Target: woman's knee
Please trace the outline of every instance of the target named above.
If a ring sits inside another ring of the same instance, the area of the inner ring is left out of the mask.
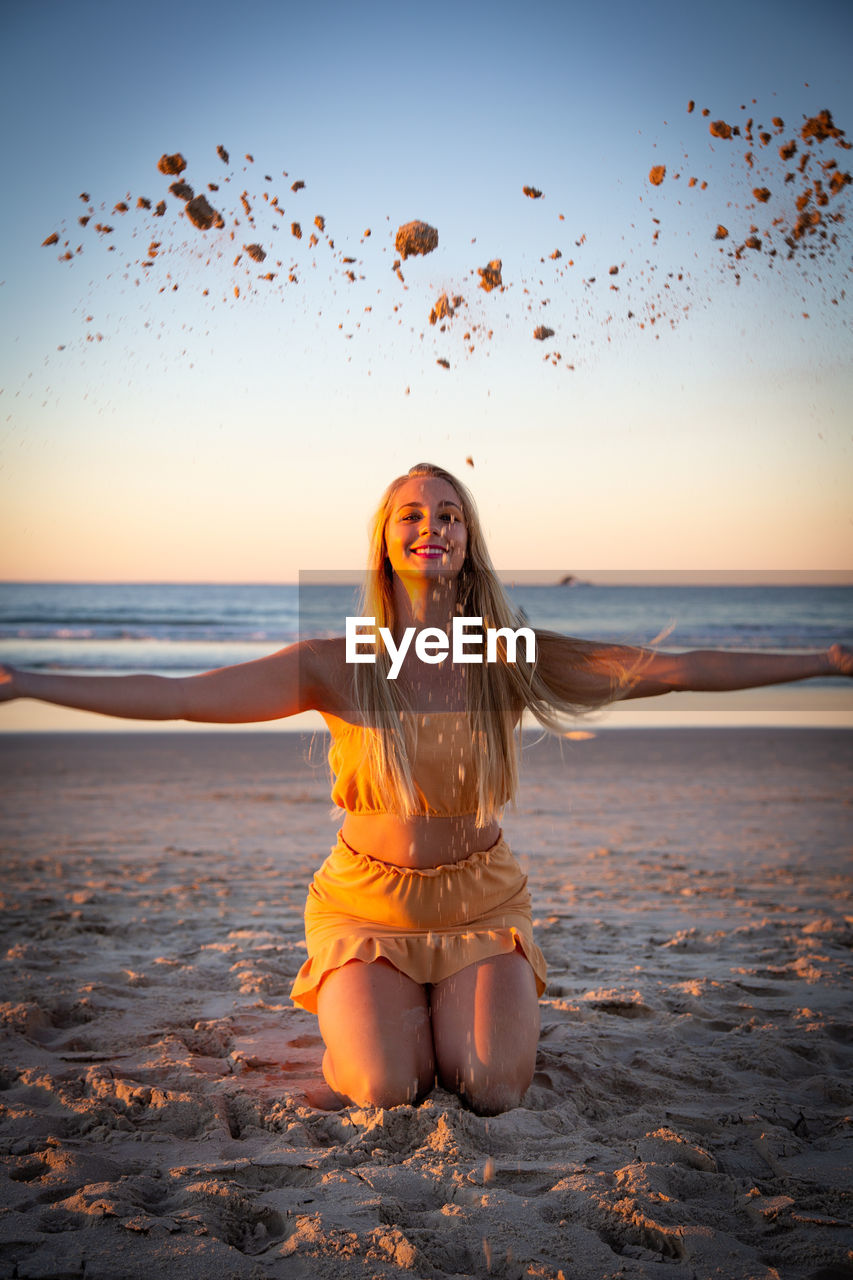
[[[533,1078],[533,1064],[524,1062],[512,1064],[502,1069],[498,1066],[487,1067],[481,1063],[468,1061],[450,1072],[442,1071],[439,1077],[443,1087],[458,1094],[463,1104],[471,1110],[482,1115],[496,1115],[520,1106]]]
[[[378,1052],[365,1060],[338,1064],[327,1049],[323,1063],[323,1071],[329,1085],[338,1093],[357,1105],[387,1108],[419,1101],[431,1091],[435,1082],[435,1068],[431,1057],[421,1056],[409,1061],[405,1060],[406,1055],[399,1055],[392,1059],[385,1058]]]
[[[434,1041],[441,1085],[458,1094],[466,1106],[483,1114],[496,1114],[519,1106],[533,1079],[539,1032],[539,1011],[534,974],[526,959],[517,952],[493,957],[467,967],[434,989],[432,1011]]]
[[[330,974],[319,991],[318,1006],[321,1033],[328,1050],[323,1064],[326,1081],[339,1095],[359,1105],[388,1107],[415,1101],[433,1089],[435,1074],[435,1059],[429,1011],[425,989],[383,961],[368,964],[355,961]]]

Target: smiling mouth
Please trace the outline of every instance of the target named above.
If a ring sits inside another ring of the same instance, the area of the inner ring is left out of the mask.
[[[446,549],[442,547],[433,545],[423,546],[412,550],[413,555],[423,558],[438,558],[443,557],[446,553]]]

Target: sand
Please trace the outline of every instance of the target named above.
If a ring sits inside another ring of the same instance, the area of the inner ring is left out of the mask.
[[[189,199],[185,207],[185,212],[190,221],[200,230],[207,230],[213,227],[223,228],[224,224],[222,217],[209,203],[203,194],[198,194],[193,198]]]
[[[489,262],[487,266],[477,268],[477,272],[480,277],[479,287],[488,293],[494,289],[503,287],[502,274],[502,260],[496,259]]]
[[[442,292],[430,311],[429,318],[430,325],[435,325],[443,320],[452,319],[458,309],[464,305],[464,298],[460,295],[448,296],[446,292]]]
[[[167,154],[162,155],[157,165],[159,172],[166,175],[180,174],[186,169],[187,165],[186,161],[180,153],[176,153],[171,155]]]
[[[800,287],[838,307],[849,297],[849,141],[827,108],[812,115],[773,114],[766,129],[755,97],[737,107],[730,101],[691,116],[683,141],[654,141],[638,154],[636,171],[625,172],[639,208],[613,244],[566,222],[566,214],[548,211],[541,188],[525,184],[511,199],[541,206],[527,213],[519,237],[485,267],[462,266],[452,236],[444,247],[457,256],[455,272],[448,275],[446,254],[416,266],[407,282],[400,265],[411,257],[429,258],[438,248],[438,228],[418,220],[396,226],[384,209],[387,230],[364,249],[370,228],[358,236],[338,209],[335,238],[328,234],[326,214],[313,215],[314,230],[306,231],[294,203],[307,181],[290,181],[285,156],[263,158],[263,176],[247,152],[239,180],[224,144],[186,155],[164,153],[155,167],[169,182],[170,201],[124,195],[82,192],[87,214],[56,218],[42,246],[56,248],[58,262],[72,265],[87,252],[122,256],[127,287],[164,295],[173,307],[175,290],[200,292],[206,307],[267,305],[272,295],[297,309],[279,313],[298,323],[300,293],[308,306],[314,290],[333,286],[316,311],[326,337],[363,328],[373,353],[382,347],[381,326],[408,327],[413,350],[431,347],[435,364],[458,375],[488,352],[495,335],[527,340],[530,328],[495,298],[488,302],[471,287],[528,298],[525,311],[552,304],[562,312],[555,327],[571,344],[565,361],[548,356],[541,363],[570,372],[603,342],[621,341],[629,329],[644,331],[652,342],[687,320],[697,303],[713,302],[721,289],[784,272],[797,319],[809,320]],[[427,331],[421,322],[441,293],[470,299],[469,321],[479,340],[434,321]],[[233,244],[260,243],[275,269],[257,272],[251,252],[233,254]],[[139,252],[155,230],[162,247],[157,259]],[[102,280],[112,279],[116,257],[100,258]],[[115,227],[92,219],[110,210],[122,214]],[[618,244],[620,284],[608,280]],[[61,351],[89,342],[89,333],[79,333]],[[289,192],[270,188],[281,179],[289,182]],[[387,280],[388,260],[400,286]],[[658,250],[677,255],[665,265]],[[201,190],[217,194],[212,206]],[[221,181],[210,180],[212,162]],[[511,263],[505,280],[501,260]],[[237,180],[248,184],[237,197]]]
[[[226,1277],[630,1277],[819,1280],[851,1275],[851,1065],[850,734],[840,730],[623,730],[565,743],[548,740],[526,751],[523,800],[504,828],[530,876],[537,936],[550,965],[536,1078],[521,1107],[487,1121],[441,1090],[416,1108],[322,1111],[307,1102],[322,1053],[314,1018],[291,1006],[286,992],[303,956],[301,910],[308,878],[334,837],[321,741],[290,734],[42,734],[2,736],[4,882],[0,1276],[105,1278]]]
[[[396,232],[395,241],[395,247],[404,262],[409,256],[424,256],[434,251],[437,247],[439,239],[437,229],[422,221],[415,220],[400,226]]]

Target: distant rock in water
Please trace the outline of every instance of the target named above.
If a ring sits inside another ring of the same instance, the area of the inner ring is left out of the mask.
[[[571,586],[579,584],[579,580],[575,575],[569,574],[560,579],[557,585],[562,586]]]

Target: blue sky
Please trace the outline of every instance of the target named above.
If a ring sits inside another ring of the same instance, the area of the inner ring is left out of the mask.
[[[389,5],[199,4],[35,3],[0,14],[4,146],[12,193],[3,204],[0,576],[46,578],[293,581],[300,569],[354,568],[363,560],[367,517],[387,479],[424,457],[461,472],[479,499],[496,562],[510,569],[849,569],[851,560],[850,230],[838,224],[839,244],[819,261],[769,259],[765,248],[734,267],[728,251],[756,217],[790,216],[792,185],[756,214],[742,141],[714,141],[706,119],[786,121],[768,156],[812,113],[829,107],[838,125],[853,132],[853,97],[848,66],[853,17],[849,3],[825,4],[814,19],[793,4],[663,4]],[[205,233],[190,227],[155,166],[161,153],[181,150],[189,183],[232,211],[247,190],[256,222]],[[436,253],[403,263],[404,286],[393,273],[395,227],[417,217],[439,228]],[[466,299],[443,335],[428,324],[429,309],[443,289]],[[476,267],[501,257],[505,292],[478,290]],[[277,280],[265,283],[240,249],[262,242]],[[138,195],[169,202],[161,221],[134,208]],[[274,232],[262,192],[277,194],[285,216]],[[139,266],[153,235],[162,241],[153,269]],[[326,218],[325,237],[308,246],[314,215]],[[668,166],[660,188],[648,185],[651,164]],[[547,344],[532,339],[539,323],[556,330]],[[83,190],[96,212],[80,229]],[[65,238],[84,252],[59,263]],[[730,242],[713,241],[718,222],[730,226]],[[98,219],[116,227],[110,238],[92,231]],[[525,183],[544,191],[541,201],[523,197]],[[129,194],[129,213],[111,212]],[[56,230],[60,245],[39,247]]]

